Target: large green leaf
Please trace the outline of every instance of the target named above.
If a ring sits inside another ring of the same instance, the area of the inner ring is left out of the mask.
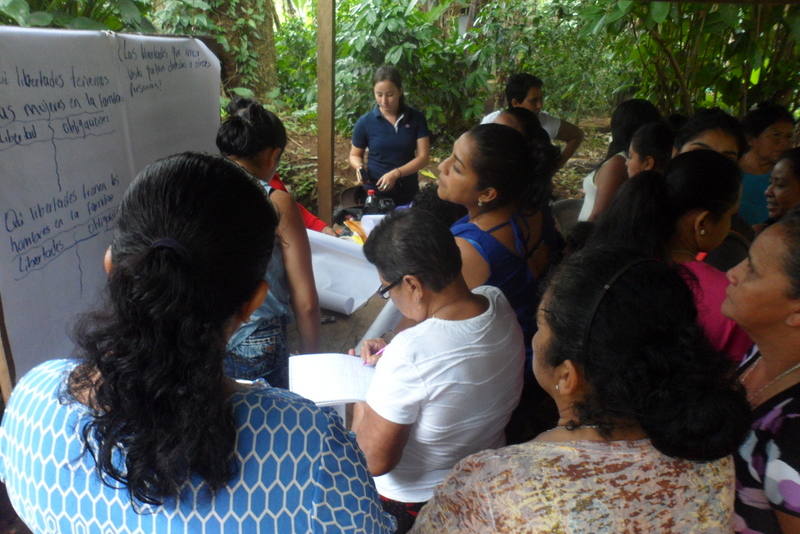
[[[71,29],[92,30],[98,30],[107,29],[107,25],[103,23],[86,17],[81,16],[72,18],[66,25],[66,27]]]
[[[54,18],[52,14],[45,12],[41,11],[37,11],[30,14],[28,18],[28,25],[33,26],[44,27],[50,25]]]
[[[670,2],[660,1],[650,2],[650,10],[649,10],[651,18],[658,24],[660,24],[667,20],[671,6]]]
[[[118,0],[117,4],[121,18],[127,22],[138,22],[142,19],[141,13],[138,7],[130,0]]]
[[[0,0],[0,13],[2,13],[14,20],[19,26],[26,26],[28,23],[28,18],[30,11],[28,3],[24,0]]]

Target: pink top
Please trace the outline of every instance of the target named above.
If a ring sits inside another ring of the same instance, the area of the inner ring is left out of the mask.
[[[706,263],[697,261],[682,264],[697,277],[697,284],[690,284],[695,298],[695,302],[698,312],[698,319],[707,337],[715,349],[728,355],[733,361],[740,362],[753,343],[747,334],[731,319],[724,316],[721,311],[721,305],[725,298],[725,291],[729,283],[725,273]]]

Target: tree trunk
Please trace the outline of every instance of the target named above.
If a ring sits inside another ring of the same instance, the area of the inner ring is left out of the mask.
[[[221,59],[232,68],[227,71],[231,73],[223,82],[225,88],[245,87],[252,90],[258,98],[263,98],[276,84],[276,59],[274,35],[274,26],[276,22],[273,0],[242,0],[232,5],[226,0],[218,0],[210,15],[214,22],[222,28],[230,46]],[[246,23],[251,20],[256,22],[256,29],[251,27]]]

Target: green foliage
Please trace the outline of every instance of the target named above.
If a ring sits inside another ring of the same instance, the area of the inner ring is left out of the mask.
[[[615,1],[594,0],[582,14],[586,22],[587,35],[626,35],[627,39],[618,40],[617,54],[631,61],[639,73],[638,96],[653,99],[665,112],[678,111],[689,114],[698,105],[719,105],[741,115],[755,102],[773,98],[795,109],[800,108],[800,64],[797,59],[800,52],[800,7],[791,5],[725,4]]]
[[[626,61],[617,58],[618,38],[611,35],[588,35],[582,31],[582,19],[576,14],[589,3],[584,0],[562,0],[545,3],[533,1],[512,1],[490,2],[481,9],[472,33],[476,42],[481,44],[476,50],[482,67],[490,72],[494,81],[493,94],[498,105],[505,105],[504,90],[506,80],[512,73],[527,72],[542,78],[545,83],[545,109],[561,116],[577,119],[589,114],[605,114],[611,108],[616,97],[627,90],[631,74]]]
[[[337,123],[342,131],[351,128],[358,116],[370,108],[374,102],[372,94],[372,76],[376,67],[387,63],[396,65],[404,77],[404,90],[408,103],[423,110],[433,133],[456,134],[475,122],[483,112],[483,105],[478,95],[485,90],[489,73],[479,67],[474,48],[474,42],[459,35],[455,19],[443,17],[443,13],[455,2],[444,0],[428,11],[421,9],[416,0],[366,0],[361,2],[344,1],[339,4],[337,19],[340,23],[337,28],[336,97]]]
[[[235,62],[236,83],[248,87],[255,87],[259,85],[259,64],[262,59],[256,49],[255,42],[261,39],[260,29],[266,24],[273,24],[270,16],[271,4],[269,0],[164,0],[154,20],[166,32],[193,35],[209,35],[215,38]],[[219,18],[230,22],[223,27],[208,15],[212,12]]]
[[[316,80],[316,31],[311,23],[305,23],[301,18],[291,18],[283,22],[275,40],[277,64],[279,95],[273,95],[279,97],[286,106],[296,109],[306,109],[316,106],[317,97]]]
[[[406,98],[409,104],[423,110],[434,133],[452,137],[476,123],[488,108],[504,104],[502,93],[507,76],[514,72],[533,72],[545,79],[547,86],[547,109],[576,116],[586,113],[607,113],[613,94],[622,87],[625,71],[624,64],[615,58],[607,37],[590,37],[581,33],[577,8],[586,4],[588,0],[564,0],[540,6],[537,0],[487,2],[481,10],[473,28],[460,33],[458,16],[452,16],[465,2],[445,0],[426,10],[417,0],[341,0],[337,5],[336,115],[338,130],[348,133],[358,117],[373,105],[372,76],[376,67],[387,63],[396,65],[403,75]],[[291,109],[310,109],[316,101],[316,24],[297,17],[286,20],[276,35],[280,102]]]
[[[86,0],[82,1],[58,0],[47,1],[41,0],[0,0],[0,24],[39,27],[51,27],[75,29],[107,29],[115,31],[130,31],[153,32],[155,28],[147,17],[152,3],[144,0],[114,0],[98,1]]]

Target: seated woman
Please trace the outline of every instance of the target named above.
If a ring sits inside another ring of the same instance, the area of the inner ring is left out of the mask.
[[[758,349],[740,368],[740,378],[754,411],[751,431],[735,455],[737,484],[735,532],[751,534],[792,534],[800,532],[800,429],[800,280],[800,209],[794,208],[776,223],[766,228],[753,242],[747,259],[727,273],[731,283],[723,307],[723,312],[738,322],[754,340]]]
[[[746,114],[742,121],[742,126],[749,148],[738,161],[742,171],[743,183],[742,200],[740,210],[741,216],[750,226],[766,222],[768,216],[767,209],[763,193],[769,183],[771,171],[782,154],[791,147],[792,136],[794,128],[794,117],[785,107],[768,103],[763,103]]]
[[[524,360],[522,335],[508,302],[497,288],[484,286],[469,290],[461,274],[461,260],[453,238],[446,227],[427,211],[413,208],[390,214],[370,235],[364,247],[365,257],[377,267],[382,283],[379,293],[393,302],[404,316],[418,323],[396,335],[389,345],[381,339],[366,340],[362,346],[362,356],[367,363],[378,361],[365,403],[357,403],[352,426],[386,508],[398,518],[401,533],[409,529],[418,510],[432,495],[434,489],[458,460],[485,448],[502,446],[505,442],[503,430],[520,396]]]
[[[580,221],[588,221],[596,219],[611,203],[618,189],[628,178],[626,167],[626,154],[633,135],[642,125],[661,120],[661,115],[653,104],[646,100],[640,99],[631,99],[619,104],[612,114],[611,123],[612,140],[608,148],[605,160],[593,171],[583,179],[584,201],[578,219]]]
[[[744,150],[746,143],[738,120],[718,108],[700,109],[696,114],[686,121],[676,134],[674,149],[675,153],[683,153],[695,150],[713,150],[736,162]],[[709,253],[705,261],[723,272],[737,264],[746,256],[748,247],[754,236],[752,227],[736,213],[731,222],[731,230],[721,245]]]
[[[791,209],[800,204],[800,148],[794,148],[783,153],[772,170],[769,185],[765,192],[769,221],[777,221]]]
[[[740,155],[745,149],[746,142],[739,121],[719,108],[709,108],[700,110],[683,124],[676,134],[674,148],[676,153],[682,153],[697,150],[713,150],[734,161],[738,161]]]
[[[535,348],[534,375],[560,408],[558,426],[525,444],[484,451],[460,461],[419,514],[413,533],[473,532],[584,532],[685,534],[730,532],[734,494],[732,453],[747,432],[750,411],[743,393],[736,383],[728,360],[709,346],[698,327],[692,295],[679,268],[620,249],[586,249],[566,259],[550,283],[539,307]]]
[[[720,312],[728,283],[725,274],[709,264],[696,260],[698,253],[711,251],[721,243],[730,230],[731,218],[737,209],[741,182],[739,171],[735,163],[716,152],[703,150],[678,155],[671,161],[664,176],[654,172],[641,173],[622,187],[614,203],[597,221],[587,246],[609,245],[624,246],[638,251],[644,256],[682,264],[695,278],[690,284],[694,294],[700,323],[715,350],[725,353],[735,361],[740,361],[752,346],[752,342],[743,330]]]
[[[221,124],[216,140],[221,153],[237,163],[256,177],[277,209],[280,219],[277,232],[279,246],[273,250],[274,257],[264,275],[271,290],[264,302],[233,335],[229,341],[225,369],[227,374],[234,378],[249,379],[265,378],[271,386],[287,388],[289,351],[287,325],[292,317],[296,321],[300,339],[300,353],[317,353],[319,342],[320,312],[311,262],[311,254],[307,234],[295,203],[289,194],[268,185],[274,175],[287,141],[286,131],[280,119],[255,101],[247,101],[246,105],[241,106]]]
[[[525,413],[515,414],[508,441],[519,442],[534,436],[541,430],[549,427],[555,416],[553,404],[536,384],[530,369],[532,355],[530,341],[535,331],[535,311],[538,298],[538,282],[558,259],[563,242],[548,207],[551,179],[558,165],[558,152],[548,140],[546,144],[530,142],[514,128],[498,124],[483,124],[470,129],[454,143],[452,154],[439,165],[438,195],[444,200],[459,204],[467,209],[468,214],[451,227],[461,254],[463,275],[469,288],[485,285],[498,287],[510,303],[522,328],[526,348],[525,389],[521,405]]]
[[[393,519],[383,513],[363,457],[338,417],[293,394],[258,383],[239,384],[225,377],[222,369],[227,337],[260,305],[268,289],[263,277],[273,246],[278,218],[259,185],[242,168],[223,158],[186,153],[147,166],[133,182],[123,197],[111,246],[106,254],[107,302],[82,320],[77,336],[81,359],[47,361],[25,375],[13,390],[0,430],[0,476],[19,515],[33,532],[299,532],[345,531],[387,533],[393,531]]]
[[[674,142],[674,133],[665,121],[659,121],[646,124],[638,128],[632,137],[627,152],[626,170],[628,176],[632,177],[641,172],[651,170],[663,173],[672,157],[672,149]]]

